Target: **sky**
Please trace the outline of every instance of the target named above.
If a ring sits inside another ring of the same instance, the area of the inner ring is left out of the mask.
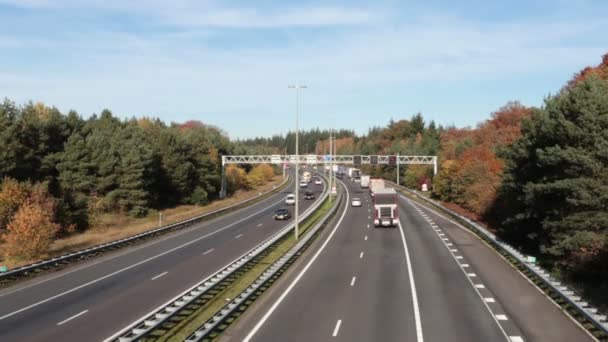
[[[448,0],[306,1],[251,0],[243,1],[175,0],[0,0],[0,98],[8,98],[20,104],[39,101],[66,111],[73,109],[85,117],[108,108],[118,117],[155,116],[169,123],[196,120],[223,128],[233,139],[284,133],[295,128],[296,92],[287,85],[307,85],[299,94],[300,128],[347,128],[364,134],[370,126],[385,126],[390,119],[400,120],[420,111],[428,121],[461,127],[476,125],[509,101],[517,100],[528,106],[541,106],[546,96],[556,93],[573,74],[588,65],[597,65],[608,50],[608,0],[568,0],[452,1]]]

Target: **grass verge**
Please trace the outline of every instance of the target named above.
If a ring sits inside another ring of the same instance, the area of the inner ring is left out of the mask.
[[[162,333],[162,335],[152,335],[146,340],[164,342],[173,341],[182,341],[203,324],[222,308],[228,301],[233,299],[249,286],[270,266],[297,243],[293,231],[281,239],[279,244],[257,264],[238,278],[229,286],[217,294],[215,298],[195,311],[186,319],[181,321],[173,326],[171,330]],[[317,211],[315,211],[304,223],[300,225],[300,236],[304,236],[331,208],[328,198]]]

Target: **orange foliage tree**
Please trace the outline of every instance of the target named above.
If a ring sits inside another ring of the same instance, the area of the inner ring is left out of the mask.
[[[5,253],[7,257],[12,257],[37,258],[44,254],[48,249],[54,238],[60,229],[59,225],[53,222],[53,213],[49,211],[50,205],[47,203],[37,203],[34,201],[29,201],[21,206],[10,223],[7,228],[7,232],[4,236],[5,242]]]

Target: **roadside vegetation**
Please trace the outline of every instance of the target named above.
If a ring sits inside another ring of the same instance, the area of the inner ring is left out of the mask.
[[[40,103],[28,103],[20,107],[7,99],[0,106],[0,265],[15,266],[41,259],[58,250],[69,250],[107,240],[99,233],[108,230],[115,232],[107,236],[123,236],[143,228],[140,222],[157,221],[158,211],[181,212],[199,213],[198,207],[206,206],[219,198],[222,154],[256,153],[251,147],[231,141],[220,129],[194,121],[181,124],[173,123],[168,125],[157,119],[143,118],[124,120],[117,119],[108,109],[85,120],[74,111],[64,114],[57,109]],[[245,169],[234,166],[226,168],[228,195],[258,189],[274,179],[276,170],[267,164]],[[172,219],[170,215],[165,217],[165,223]],[[77,241],[73,246],[66,241]]]

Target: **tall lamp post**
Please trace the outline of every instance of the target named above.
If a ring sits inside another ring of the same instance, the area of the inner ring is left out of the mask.
[[[298,240],[299,238],[299,158],[299,147],[298,149],[299,141],[299,132],[298,134],[299,126],[299,93],[300,89],[305,89],[308,87],[304,85],[289,85],[288,88],[296,90],[296,138],[295,149],[296,161],[295,166],[296,170],[295,177],[295,239]]]

